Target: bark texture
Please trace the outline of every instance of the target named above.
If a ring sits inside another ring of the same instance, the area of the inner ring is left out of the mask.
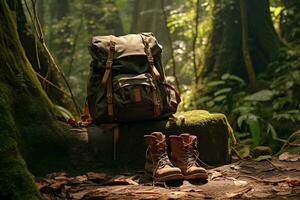
[[[35,71],[36,72],[57,86],[62,89],[63,88],[60,79],[59,75],[57,71],[49,60],[43,47],[41,43],[33,31],[29,24],[24,12],[21,0],[14,1],[10,1],[8,2],[10,9],[16,13],[17,29],[20,40],[25,52],[29,62]],[[68,96],[52,86],[48,84],[44,80],[40,79],[40,81],[49,98],[50,98],[52,102],[58,105],[65,107],[71,111],[75,112],[75,110],[69,105],[73,105],[70,98]]]
[[[243,59],[242,42],[242,28],[239,0],[214,0],[213,17],[213,26],[211,35],[204,62],[204,67],[201,75],[202,77],[213,76],[219,76],[224,73],[228,72],[239,76],[248,81],[248,77],[245,64]],[[252,0],[245,2],[247,15],[248,41],[250,54],[254,68],[254,72],[259,73],[265,70],[269,63],[276,60],[280,48],[283,45],[276,33],[272,23],[269,7],[269,2],[266,0]]]
[[[30,171],[36,174],[45,173],[59,168],[63,169],[61,160],[66,155],[66,149],[68,146],[67,139],[69,138],[65,131],[64,127],[55,120],[52,110],[52,103],[43,90],[27,57],[20,41],[17,29],[17,23],[14,10],[10,9],[6,1],[0,1],[0,100],[0,192],[0,199],[40,199],[40,195],[36,188]]]

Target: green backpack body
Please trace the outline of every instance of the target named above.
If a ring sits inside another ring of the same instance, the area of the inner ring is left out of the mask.
[[[118,37],[114,36],[97,36],[93,37],[89,49],[91,55],[93,59],[90,66],[90,75],[87,90],[87,101],[89,113],[95,123],[104,123],[125,122],[141,120],[159,119],[165,117],[167,117],[176,112],[180,99],[178,94],[173,87],[166,83],[165,73],[161,63],[161,59],[162,47],[151,33],[143,33],[141,34],[132,34]]]

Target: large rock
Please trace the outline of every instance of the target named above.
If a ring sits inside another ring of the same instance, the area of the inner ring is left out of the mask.
[[[224,114],[212,114],[206,111],[200,110],[190,111],[176,114],[175,117],[167,120],[151,121],[144,121],[115,125],[102,125],[98,127],[92,126],[87,128],[88,136],[88,144],[92,149],[96,156],[95,161],[121,167],[125,169],[134,167],[135,168],[142,168],[144,164],[144,159],[146,150],[146,146],[144,144],[143,135],[148,134],[154,131],[160,131],[167,135],[185,133],[189,133],[198,136],[198,150],[200,153],[200,159],[206,163],[212,165],[219,165],[227,163],[229,160],[229,137],[232,132],[232,130]]]

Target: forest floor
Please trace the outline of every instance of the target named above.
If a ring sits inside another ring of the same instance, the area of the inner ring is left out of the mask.
[[[209,178],[207,182],[191,182],[185,181],[181,182],[159,183],[147,182],[142,172],[130,173],[110,174],[95,172],[91,172],[78,176],[72,177],[63,172],[54,173],[50,174],[43,178],[37,179],[36,183],[42,194],[45,199],[127,199],[205,199],[209,198],[214,199],[226,199],[230,198],[237,199],[245,198],[264,199],[300,199],[300,155],[295,156],[287,153],[269,160],[255,161],[251,159],[243,160],[230,164],[208,170]]]

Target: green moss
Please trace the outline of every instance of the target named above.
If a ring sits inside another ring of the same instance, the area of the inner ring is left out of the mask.
[[[0,195],[1,199],[42,199],[39,193],[37,190],[32,176],[28,170],[24,161],[17,149],[16,145],[14,148],[8,151],[0,153],[1,155],[0,166],[4,166],[0,168]]]
[[[1,113],[0,118],[0,168],[0,199],[41,199],[40,195],[36,188],[35,184],[31,175],[27,168],[25,163],[19,152],[17,144],[15,122],[12,115],[10,106],[12,101],[6,87],[2,84],[0,84],[0,109]]]
[[[185,121],[184,119],[186,125],[194,124],[201,125],[201,126],[207,124],[208,122],[210,123],[219,122],[217,121],[226,119],[226,116],[222,114],[212,114],[207,111],[203,110],[193,110],[186,112],[178,113],[175,115],[177,118],[181,116],[184,116]],[[176,121],[177,125],[180,125],[181,121],[179,120]]]
[[[6,1],[0,1],[0,68],[0,175],[0,199],[40,199],[41,197],[36,187],[32,176],[28,168],[33,172],[37,171],[48,172],[55,167],[61,169],[69,163],[63,162],[62,158],[66,158],[68,145],[65,143],[72,143],[67,135],[68,133],[62,126],[55,121],[52,112],[52,104],[43,90],[30,64],[27,59],[17,33],[15,18],[12,17],[12,12],[7,5]],[[58,159],[59,166],[48,166],[50,162],[55,164]],[[40,160],[43,165],[37,165]]]

